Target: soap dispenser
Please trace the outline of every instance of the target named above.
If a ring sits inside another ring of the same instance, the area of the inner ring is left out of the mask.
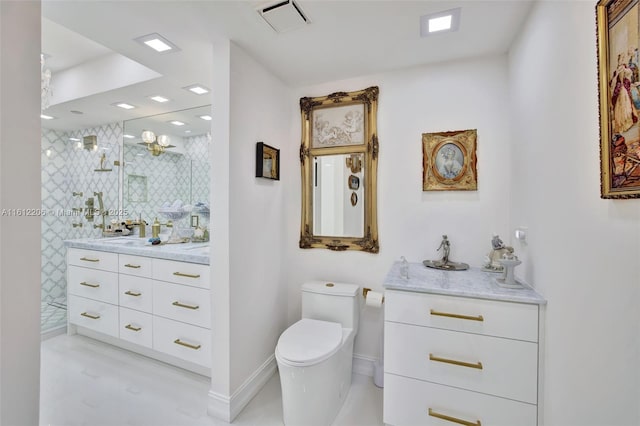
[[[158,238],[160,233],[161,226],[157,218],[157,216],[152,226],[152,237],[154,238]]]

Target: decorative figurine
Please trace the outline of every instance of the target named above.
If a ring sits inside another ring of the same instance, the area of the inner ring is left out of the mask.
[[[515,280],[515,276],[514,271],[515,267],[523,263],[513,253],[513,248],[507,246],[507,251],[499,261],[503,266],[504,272],[502,278],[495,278],[498,285],[503,287],[510,288],[523,288],[523,285]]]
[[[494,234],[491,241],[492,247],[491,251],[485,258],[482,270],[490,272],[503,272],[505,267],[500,263],[500,259],[507,253],[509,249],[514,250],[510,247],[507,247],[500,238],[498,234]]]
[[[448,239],[447,235],[443,235],[440,245],[437,250],[438,251],[442,250],[443,256],[441,260],[434,261],[428,260],[423,261],[423,264],[427,267],[436,269],[457,271],[462,270],[466,270],[469,268],[469,264],[463,263],[453,262],[449,260],[450,250],[450,242]]]

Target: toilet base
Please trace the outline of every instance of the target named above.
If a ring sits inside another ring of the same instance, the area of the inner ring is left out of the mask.
[[[353,345],[354,336],[351,330],[341,348],[331,357],[317,364],[309,366],[293,366],[280,359],[276,351],[282,392],[283,414],[284,424],[288,426],[329,426],[338,414],[348,394],[351,384]]]

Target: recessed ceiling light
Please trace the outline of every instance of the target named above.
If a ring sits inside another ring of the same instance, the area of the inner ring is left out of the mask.
[[[134,40],[147,46],[153,49],[157,52],[161,53],[165,53],[172,52],[180,50],[177,46],[164,37],[157,33],[153,33],[143,36],[139,37]]]
[[[189,130],[186,130],[183,132],[187,133],[191,133],[193,131]]]
[[[460,8],[458,8],[432,14],[421,16],[420,21],[420,31],[421,37],[426,37],[435,33],[450,32],[457,31],[460,24]]]
[[[168,98],[158,95],[154,96],[151,96],[148,98],[156,102],[161,103],[168,102],[169,100]]]
[[[200,118],[207,121],[211,121],[212,119],[213,118],[209,115],[202,115],[198,117]]]
[[[55,119],[56,117],[51,116],[43,114],[41,114],[40,118],[47,120]]]
[[[122,102],[118,102],[111,105],[128,110],[136,108],[136,107],[130,104]]]
[[[182,126],[186,124],[186,123],[176,120],[172,121],[170,123],[176,126]]]
[[[201,85],[194,85],[188,86],[183,88],[187,90],[188,90],[196,94],[201,95],[209,92],[209,89]]]
[[[123,137],[129,139],[134,139],[135,137],[135,136],[127,134],[124,134]]]

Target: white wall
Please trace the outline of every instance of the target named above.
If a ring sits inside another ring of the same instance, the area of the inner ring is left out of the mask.
[[[375,85],[379,86],[378,130],[380,145],[378,176],[378,206],[380,253],[340,252],[318,249],[299,250],[300,214],[300,170],[285,175],[287,227],[286,244],[287,267],[286,274],[289,287],[289,323],[295,322],[300,316],[300,284],[310,279],[320,279],[351,282],[381,291],[384,279],[393,262],[403,255],[412,263],[442,257],[437,251],[442,235],[447,234],[452,244],[451,259],[479,266],[490,249],[491,236],[496,231],[508,242],[509,173],[510,143],[508,127],[507,58],[500,56],[423,67],[329,83],[298,89],[291,104],[296,106],[300,97],[325,95],[338,91],[352,91]],[[465,129],[478,129],[478,191],[422,192],[422,133]],[[361,314],[361,328],[356,340],[355,353],[366,358],[378,358],[382,310],[366,307]],[[300,116],[297,108],[292,114],[293,127],[290,139],[294,144],[284,161],[299,168]]]
[[[512,226],[528,225],[529,245],[516,247],[525,261],[521,268],[526,277],[548,300],[546,323],[546,348],[544,362],[544,424],[568,426],[605,425],[640,425],[640,268],[640,200],[600,200],[597,67],[594,1],[579,2],[540,2],[536,4],[520,37],[512,46],[509,63],[512,146]]]
[[[287,150],[286,142],[289,138],[291,110],[289,89],[279,80],[237,46],[231,43],[230,125],[229,170],[230,234],[230,338],[231,392],[236,391],[263,363],[273,356],[278,337],[286,327],[287,309],[287,289],[282,270],[285,221],[283,197],[286,189],[286,182],[255,177],[256,143],[260,141],[276,148]],[[280,171],[283,177],[299,172],[293,165],[281,162]]]
[[[0,218],[0,425],[37,425],[39,416],[40,316],[40,218],[37,214],[27,217],[2,214]],[[0,85],[0,209],[35,210],[40,208],[40,123],[39,114],[40,102],[39,77],[40,29],[40,2],[1,1],[0,7]]]

